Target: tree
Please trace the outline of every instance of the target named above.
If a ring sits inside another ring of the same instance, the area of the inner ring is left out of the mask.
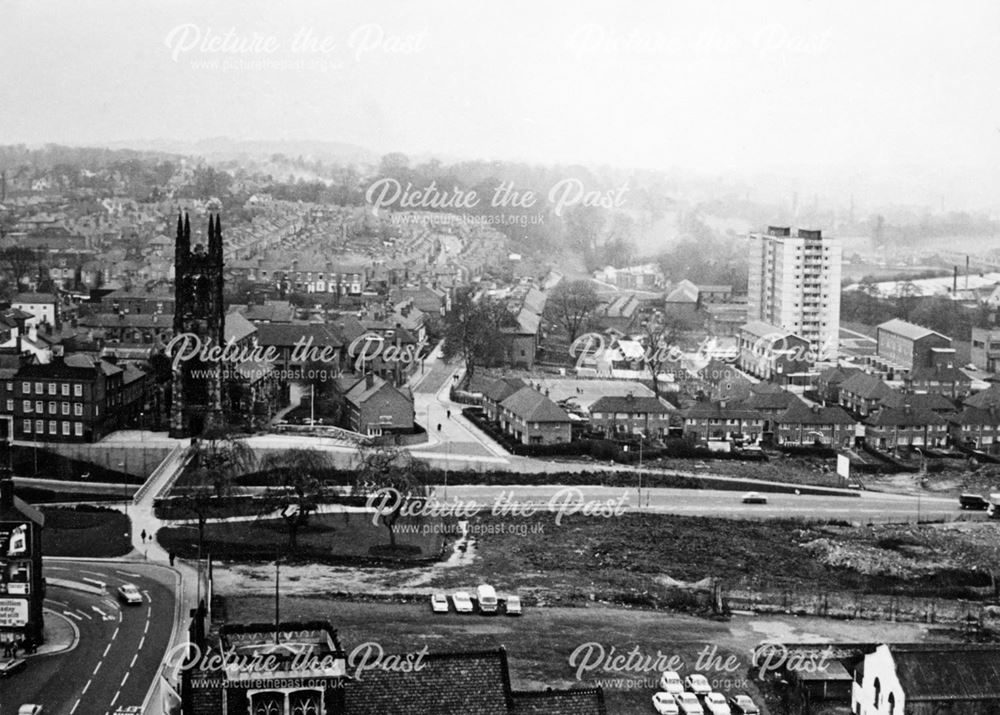
[[[603,209],[595,206],[579,204],[571,207],[567,212],[565,220],[567,234],[570,246],[582,251],[587,270],[596,269],[597,253],[600,238],[603,232],[605,221],[605,213]]]
[[[228,500],[239,492],[237,478],[254,470],[256,463],[256,456],[251,448],[243,440],[235,438],[224,428],[207,432],[192,444],[192,457],[184,487],[179,491],[185,507],[197,516],[199,557],[203,550],[205,526],[208,518],[221,514],[226,509]]]
[[[551,322],[556,324],[566,331],[570,344],[585,329],[594,311],[598,306],[600,301],[592,283],[586,280],[577,280],[572,282],[562,281],[553,288],[545,304],[545,318]]]
[[[660,396],[659,381],[659,375],[664,366],[675,359],[675,355],[679,338],[690,326],[688,319],[677,313],[663,313],[658,311],[643,323],[643,338],[645,354],[643,362],[650,373],[653,385],[653,389],[656,396]]]
[[[39,269],[39,259],[34,251],[24,247],[15,246],[0,250],[0,262],[10,271],[16,288],[28,279]]]
[[[310,516],[316,509],[322,490],[321,476],[333,467],[329,453],[321,450],[298,448],[278,452],[269,453],[263,462],[263,470],[274,472],[285,491],[283,497],[281,514],[288,533],[288,549],[292,554],[298,550],[297,538],[300,529],[307,524]]]
[[[414,459],[410,452],[391,445],[378,444],[368,441],[358,443],[358,464],[351,493],[365,495],[374,500],[379,520],[388,530],[391,550],[396,548],[395,528],[405,506],[412,500],[426,498],[429,492],[426,487],[428,468],[425,462]]]
[[[444,342],[441,353],[446,362],[458,357],[465,362],[466,371],[464,381],[466,385],[472,380],[476,365],[492,365],[503,353],[503,329],[517,324],[516,318],[504,304],[486,297],[476,300],[470,289],[457,292],[452,304],[452,308],[445,317]]]

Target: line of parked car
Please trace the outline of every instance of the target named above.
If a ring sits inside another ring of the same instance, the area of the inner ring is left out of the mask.
[[[695,673],[682,680],[676,671],[665,671],[661,676],[659,684],[660,690],[652,696],[653,709],[661,715],[760,715],[760,710],[750,697],[744,694],[738,694],[728,699],[720,693],[713,691],[710,683],[704,675]]]
[[[472,597],[468,592],[463,590],[455,591],[451,597],[451,602],[456,613],[473,613],[478,606],[479,613],[491,615],[498,613],[501,603],[493,587],[485,584],[479,586],[476,591],[475,604]],[[448,613],[450,609],[448,594],[442,593],[434,593],[431,597],[431,605],[433,613]],[[519,596],[511,595],[505,598],[502,603],[506,615],[517,616],[522,615],[521,602]]]

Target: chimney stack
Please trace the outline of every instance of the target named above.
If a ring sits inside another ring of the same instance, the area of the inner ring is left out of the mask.
[[[374,385],[374,374],[371,372],[367,372],[365,378],[366,384],[366,388],[371,389]]]

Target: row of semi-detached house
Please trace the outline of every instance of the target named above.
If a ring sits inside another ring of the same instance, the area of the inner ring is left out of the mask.
[[[329,293],[341,295],[361,295],[368,285],[374,270],[371,266],[338,264],[331,262],[320,263],[314,262],[300,262],[297,258],[287,262],[270,261],[263,259],[230,261],[225,268],[232,279],[263,283],[270,283],[293,292],[308,292]]]

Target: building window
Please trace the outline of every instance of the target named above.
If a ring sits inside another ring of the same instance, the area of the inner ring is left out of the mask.
[[[23,431],[26,433],[31,433],[32,423],[30,419],[24,419],[23,422]]]
[[[69,383],[62,383],[61,386],[61,392],[62,396],[69,396],[70,392],[70,387]]]
[[[23,411],[27,413],[33,412],[32,411],[32,402],[29,400],[24,400],[23,403]]]
[[[44,403],[40,400],[35,402],[35,411],[39,413],[44,413]]]
[[[55,395],[57,390],[56,383],[52,382],[51,381],[48,385],[48,394],[51,395]]]
[[[35,382],[35,393],[40,395],[45,393],[44,392],[44,387],[43,383],[39,382]]]
[[[61,426],[62,424],[62,435],[66,436],[70,435],[70,422],[66,421],[62,421]]]
[[[83,407],[81,403],[74,403],[74,416],[83,416]]]
[[[48,410],[49,414],[56,414],[57,412],[57,403],[54,401],[50,401],[48,404]]]
[[[58,430],[58,422],[54,420],[49,420],[49,434],[53,435],[57,434]]]
[[[26,381],[22,383],[22,390],[23,394],[30,394],[31,392],[31,383]]]
[[[64,415],[69,415],[70,412],[69,403],[65,401],[61,403],[61,414]]]
[[[83,424],[77,421],[74,425],[74,432],[76,436],[83,436]]]
[[[12,399],[7,399],[6,404],[6,411],[9,412],[13,412],[14,410],[14,400]]]
[[[82,397],[82,384],[78,383],[74,383],[73,388],[74,392],[73,393],[75,397]]]
[[[35,432],[40,434],[44,434],[44,420],[35,420]]]

